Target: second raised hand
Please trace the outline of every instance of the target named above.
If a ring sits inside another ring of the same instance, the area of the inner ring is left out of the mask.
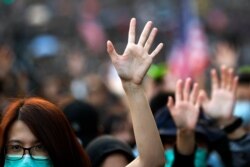
[[[175,105],[172,97],[169,97],[168,106],[171,114],[176,125],[177,129],[182,130],[182,129],[189,130],[195,130],[199,114],[199,110],[201,98],[199,94],[198,84],[196,82],[193,86],[193,88],[191,92],[190,91],[191,84],[191,80],[190,78],[186,79],[184,86],[182,80],[178,80],[177,82],[175,94],[176,100]]]
[[[125,50],[122,55],[119,55],[116,51],[111,41],[107,41],[107,50],[111,58],[112,62],[115,67],[122,82],[128,82],[139,85],[141,84],[144,77],[153,60],[154,57],[159,53],[163,46],[161,42],[150,54],[149,52],[155,37],[157,33],[157,28],[152,28],[152,23],[151,21],[147,22],[140,36],[138,43],[137,44],[135,40],[136,38],[136,19],[132,18],[130,22],[129,32],[128,37],[128,43]]]
[[[202,91],[202,106],[204,110],[205,113],[212,118],[218,120],[218,121],[223,120],[227,120],[232,117],[236,95],[236,91],[238,79],[238,77],[234,76],[233,71],[233,69],[229,69],[222,65],[221,70],[221,79],[219,79],[217,73],[215,69],[211,70],[211,71],[212,88],[211,99],[208,98],[205,91]]]

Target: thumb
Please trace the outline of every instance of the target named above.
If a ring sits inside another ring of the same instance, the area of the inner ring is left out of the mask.
[[[118,55],[111,41],[108,40],[107,43],[107,51],[111,59],[111,60],[116,59],[114,58]]]
[[[168,98],[167,107],[169,108],[170,112],[171,114],[174,106],[174,102],[172,97],[170,95]]]
[[[204,99],[208,97],[206,95],[202,95],[204,94],[200,92],[197,98],[197,100],[195,104],[195,108],[196,107],[199,113],[200,110],[199,109],[202,104],[203,99],[204,101],[208,101],[208,99],[206,100]],[[203,96],[204,96],[204,97],[203,98]]]
[[[207,94],[204,90],[200,90],[198,97],[199,97],[199,102],[202,104],[204,104],[208,102],[209,100]]]

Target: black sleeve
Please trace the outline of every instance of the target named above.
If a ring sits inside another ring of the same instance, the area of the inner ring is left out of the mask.
[[[194,167],[194,155],[195,151],[190,155],[184,155],[178,152],[176,145],[174,148],[174,154],[175,158],[174,160],[173,167]],[[195,149],[196,151],[196,148]]]
[[[232,154],[230,150],[230,147],[228,139],[226,136],[222,136],[222,137],[218,139],[212,143],[211,142],[212,149],[216,151],[220,156],[223,163],[226,167],[232,167],[232,158],[233,160]]]

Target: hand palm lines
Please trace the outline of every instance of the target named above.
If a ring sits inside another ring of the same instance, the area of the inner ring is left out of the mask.
[[[234,98],[231,92],[227,92],[223,90],[216,90],[218,91],[214,91],[212,95],[212,99],[208,105],[208,109],[209,107],[211,111],[209,112],[213,112],[215,115],[220,116],[220,115],[222,116],[230,114],[231,109],[233,106],[233,98]]]
[[[181,121],[176,121],[177,124],[181,127],[186,127],[186,126],[190,128],[194,128],[196,124],[197,117],[198,111],[197,113],[196,108],[191,104],[187,102],[183,102],[181,103],[180,103],[176,106],[174,114],[179,116],[177,117],[182,119],[179,120]],[[196,111],[196,112],[192,112],[192,111]]]
[[[119,74],[125,80],[141,80],[143,77],[143,75],[140,75],[145,73],[146,68],[142,67],[141,68],[141,64],[151,64],[152,60],[152,58],[148,56],[148,54],[143,48],[143,47],[132,44],[129,44],[124,53],[120,58],[120,64],[123,64],[124,68],[125,66],[127,70],[118,70],[118,72],[121,71]],[[131,76],[129,74],[135,74]],[[137,69],[138,70],[133,70],[133,69]],[[121,66],[123,65],[118,65]],[[147,65],[146,67],[148,67]]]
[[[107,50],[116,69],[118,74],[122,81],[131,81],[136,84],[141,84],[142,80],[145,75],[147,71],[147,70],[152,62],[152,60],[159,52],[162,49],[163,45],[161,42],[149,55],[149,50],[153,42],[157,32],[157,28],[151,28],[152,24],[152,22],[147,22],[147,23],[144,28],[137,44],[135,41],[136,36],[135,33],[136,21],[133,17],[130,22],[130,25],[128,39],[128,43],[124,52],[122,55],[117,54],[113,45],[111,41],[107,41]]]

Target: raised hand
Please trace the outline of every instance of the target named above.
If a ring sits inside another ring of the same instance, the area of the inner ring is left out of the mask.
[[[192,91],[190,92],[191,83],[191,79],[189,77],[185,82],[184,89],[183,86],[183,82],[182,80],[178,80],[177,82],[175,95],[176,101],[174,105],[173,98],[169,96],[168,105],[169,109],[178,130],[183,130],[181,129],[188,130],[194,130],[196,126],[199,114],[200,100],[199,92],[197,83],[194,84],[193,87]]]
[[[217,73],[215,69],[211,70],[211,76],[212,86],[211,99],[208,98],[206,92],[204,91],[201,92],[202,100],[202,106],[204,110],[205,113],[212,118],[218,120],[229,120],[232,116],[233,111],[236,97],[236,92],[238,77],[234,76],[233,71],[233,69],[228,69],[224,66],[222,66],[221,69],[221,79],[219,80]]]
[[[160,166],[164,166],[165,160],[164,155],[164,151],[162,143],[151,111],[143,88],[142,81],[147,71],[151,64],[154,57],[162,48],[163,44],[159,44],[156,48],[152,53],[148,53],[151,46],[157,33],[157,29],[155,28],[152,29],[152,22],[147,22],[143,30],[139,39],[138,43],[135,43],[136,36],[135,31],[136,24],[136,20],[134,18],[130,20],[130,25],[128,37],[128,43],[124,52],[122,55],[117,54],[113,45],[109,40],[107,43],[107,50],[109,54],[113,64],[117,71],[122,83],[128,103],[129,109],[131,114],[131,118],[133,126],[137,148],[138,148],[139,156],[127,166],[132,167],[137,167],[141,166],[145,167]]]
[[[147,71],[150,66],[155,55],[157,55],[164,45],[161,43],[151,52],[153,53],[149,53],[150,47],[151,47],[157,32],[157,28],[150,28],[152,27],[152,23],[151,21],[147,22],[147,23],[144,28],[139,39],[138,43],[135,42],[136,36],[136,19],[132,18],[130,22],[129,32],[128,37],[128,43],[124,52],[122,55],[117,54],[117,53],[111,41],[107,41],[107,50],[111,58],[112,62],[116,69],[120,78],[121,78],[122,82],[130,82],[139,85],[142,81]]]

